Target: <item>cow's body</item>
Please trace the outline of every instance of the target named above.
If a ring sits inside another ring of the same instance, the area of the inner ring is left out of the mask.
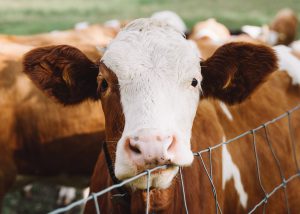
[[[101,150],[102,142],[105,138],[104,129],[104,117],[98,109],[102,107],[97,103],[85,102],[73,108],[66,108],[57,103],[54,103],[37,89],[22,71],[22,57],[24,53],[34,48],[34,45],[45,45],[61,43],[71,43],[83,48],[84,52],[93,60],[101,57],[96,48],[97,45],[105,45],[111,39],[110,34],[106,31],[102,32],[103,36],[101,34],[101,27],[93,26],[88,29],[79,31],[74,30],[57,33],[55,37],[53,33],[34,36],[6,36],[4,35],[0,37],[0,95],[1,93],[0,106],[1,111],[0,120],[0,203],[6,192],[10,189],[13,184],[20,183],[20,185],[36,180],[36,177],[44,176],[67,175],[73,175],[84,176],[84,179],[78,179],[72,184],[83,186],[88,185],[87,181],[92,171],[99,152]],[[96,34],[101,36],[93,40],[90,35]],[[18,176],[17,183],[15,183],[17,174],[21,174],[20,180]],[[60,182],[66,184],[64,177]],[[55,182],[56,178],[50,182]]]
[[[67,43],[71,45],[89,44],[94,46],[99,45],[99,46],[103,45],[103,46],[107,45],[116,34],[116,32],[110,28],[99,25],[90,25],[85,28],[81,29],[74,29],[62,31],[55,31],[51,32],[27,36],[4,35],[0,35],[0,42],[13,42],[24,45],[41,46],[59,44],[63,44]]]
[[[233,43],[224,45],[205,61],[199,61],[197,50],[180,35],[163,23],[148,19],[141,19],[133,22],[122,31],[108,48],[99,65],[93,64],[78,50],[68,46],[60,46],[41,48],[27,53],[24,62],[24,70],[37,85],[48,94],[64,104],[75,104],[87,98],[96,99],[100,97],[106,120],[107,153],[100,153],[92,179],[91,192],[95,192],[113,184],[110,176],[122,180],[135,175],[142,171],[161,164],[168,164],[168,168],[152,174],[149,182],[152,188],[150,192],[150,212],[163,213],[183,213],[184,209],[178,172],[178,166],[185,166],[191,163],[191,151],[199,151],[220,143],[250,129],[254,128],[288,110],[298,102],[298,86],[292,86],[290,77],[284,72],[274,73],[262,87],[255,91],[268,75],[277,69],[276,58],[272,49],[264,46],[242,43]],[[251,135],[242,140],[250,142],[237,142],[212,150],[212,168],[214,185],[217,191],[218,205],[224,212],[247,212],[257,203],[264,198],[257,179],[255,160]],[[187,204],[190,213],[206,212],[211,213],[215,211],[216,207],[212,188],[201,161],[197,156],[191,166],[183,167],[183,173]],[[98,198],[102,213],[140,213],[145,210],[146,200],[146,176],[138,179],[125,188],[127,193],[124,198],[116,196],[124,193],[124,189],[107,194]],[[278,155],[287,174],[286,179],[295,171],[294,164],[290,159],[291,153],[287,128],[280,122],[268,127],[273,146]],[[262,174],[267,169],[274,180],[270,181],[265,177],[261,177],[268,193],[282,181],[276,177],[278,171],[267,146],[263,145],[259,131],[256,138]],[[300,193],[296,187],[298,182],[292,182],[292,188],[288,187],[291,212],[300,210],[297,202]],[[269,198],[267,210],[271,212],[285,210],[284,203],[278,203],[279,196],[274,196],[275,200]],[[216,98],[229,104],[243,103],[229,109],[224,103],[203,98]],[[94,202],[89,202],[86,208],[86,214],[95,212]],[[203,156],[207,169],[210,170],[208,151]],[[293,115],[293,126],[298,127],[298,117]],[[201,90],[201,99],[199,106],[195,102],[200,94],[195,90]],[[106,165],[112,164],[110,173]],[[162,86],[158,92],[157,82]],[[189,139],[190,145],[183,139]],[[59,77],[52,77],[55,72]],[[43,70],[45,62],[47,69]]]

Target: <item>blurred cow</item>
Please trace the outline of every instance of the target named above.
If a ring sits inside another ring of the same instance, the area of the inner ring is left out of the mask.
[[[287,8],[279,11],[276,15],[274,19],[271,23],[270,26],[270,30],[272,30],[278,33],[278,39],[276,44],[281,44],[288,45],[294,41],[296,37],[299,22],[298,19],[297,14],[292,10]]]
[[[33,177],[53,176],[63,174],[67,176],[71,176],[75,175],[89,177],[92,172],[97,156],[101,149],[104,138],[104,118],[99,104],[90,102],[83,102],[78,106],[74,106],[74,108],[66,108],[60,104],[51,102],[28,78],[22,71],[21,61],[24,53],[39,45],[47,45],[65,43],[72,44],[82,49],[93,62],[101,57],[101,52],[100,54],[95,46],[105,46],[115,35],[112,30],[96,25],[92,25],[85,29],[48,33],[31,36],[22,36],[0,35],[0,111],[1,109],[0,119],[0,204],[6,192],[7,192],[13,184],[17,186],[19,182],[27,183],[20,178],[31,176],[29,177]],[[86,179],[78,184],[71,184],[82,186],[88,186]],[[22,177],[18,177],[18,183],[14,183],[18,175],[22,175]],[[29,183],[34,179],[29,178]]]
[[[288,45],[294,41],[296,37],[298,25],[299,23],[297,15],[293,10],[287,8],[279,11],[276,15],[270,25],[263,25],[262,27],[246,25],[242,27],[242,31],[247,34],[253,38],[261,41],[266,43],[270,45],[277,45],[279,44]]]
[[[195,24],[189,37],[189,39],[193,39],[195,40],[204,38],[208,38],[217,43],[222,43],[230,38],[230,32],[227,28],[227,27],[222,24],[218,22],[213,18],[207,19],[209,20],[199,22],[196,24]]]
[[[216,21],[216,20],[212,18],[207,20],[199,22],[194,26],[188,38],[191,41],[195,42],[200,52],[201,57],[202,59],[206,59],[212,55],[218,47],[225,43],[231,38],[229,30],[222,24]]]

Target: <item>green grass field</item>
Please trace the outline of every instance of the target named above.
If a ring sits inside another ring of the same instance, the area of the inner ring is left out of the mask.
[[[269,22],[279,9],[289,7],[295,10],[300,18],[300,4],[299,0],[253,0],[249,1],[243,0],[165,0],[0,0],[0,33],[11,34],[30,34],[55,30],[60,30],[72,28],[76,22],[87,21],[90,23],[100,23],[110,19],[130,19],[148,16],[156,11],[168,9],[177,12],[185,21],[189,27],[198,21],[211,17],[216,18],[230,28],[236,28],[244,24],[262,25]]]

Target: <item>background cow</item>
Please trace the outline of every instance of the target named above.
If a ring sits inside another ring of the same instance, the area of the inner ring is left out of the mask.
[[[104,118],[99,103],[84,102],[73,108],[66,108],[58,103],[54,103],[37,89],[22,71],[22,58],[24,53],[39,45],[44,45],[65,43],[76,45],[94,61],[101,56],[95,46],[105,46],[114,35],[114,31],[95,25],[81,30],[71,30],[62,32],[48,33],[31,36],[14,36],[0,35],[0,92],[1,96],[0,103],[1,114],[0,119],[0,204],[5,194],[13,185],[17,187],[45,177],[52,182],[83,187],[88,186],[88,179],[91,174],[104,139]],[[64,179],[50,178],[62,174],[66,176],[82,176],[85,178],[66,182]]]

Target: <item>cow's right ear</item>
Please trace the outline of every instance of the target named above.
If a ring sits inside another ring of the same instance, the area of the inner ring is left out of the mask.
[[[77,48],[65,45],[61,45],[57,46],[50,46],[34,49],[24,55],[23,64],[23,70],[38,87],[48,95],[57,99],[61,103],[65,104],[65,105],[78,103],[88,98],[97,99],[97,77],[99,70],[99,65],[98,65],[87,58],[86,55],[79,50]]]

